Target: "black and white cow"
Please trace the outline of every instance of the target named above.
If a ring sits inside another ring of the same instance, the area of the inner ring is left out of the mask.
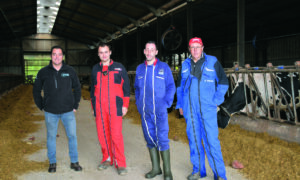
[[[283,119],[288,121],[286,122],[295,122],[295,118],[299,116],[300,111],[299,90],[300,86],[299,81],[299,74],[296,72],[289,73],[287,72],[278,72],[274,73],[251,73],[250,75],[245,73],[243,77],[242,73],[236,74],[230,74],[229,79],[231,86],[234,87],[232,91],[229,91],[225,100],[224,103],[219,106],[218,117],[218,124],[222,127],[226,127],[232,115],[237,112],[243,112],[253,116],[266,117],[270,119]],[[299,113],[295,112],[292,99],[292,89],[294,90],[295,104],[295,108]],[[291,76],[292,77],[293,85],[292,87]]]

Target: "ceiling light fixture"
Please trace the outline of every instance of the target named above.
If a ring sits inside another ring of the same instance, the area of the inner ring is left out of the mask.
[[[56,18],[61,2],[61,0],[37,0],[37,33],[51,33],[53,26],[55,22]]]

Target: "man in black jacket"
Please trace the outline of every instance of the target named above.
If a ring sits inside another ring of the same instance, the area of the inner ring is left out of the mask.
[[[74,69],[63,62],[63,49],[58,46],[53,46],[51,49],[51,60],[48,66],[44,67],[38,72],[33,89],[33,95],[35,103],[39,109],[44,111],[47,130],[47,146],[49,163],[50,163],[48,171],[50,173],[56,172],[56,137],[59,120],[60,118],[65,128],[69,143],[69,154],[71,163],[70,168],[76,171],[81,171],[82,169],[78,162],[77,140],[76,131],[76,121],[74,113],[78,108],[81,95],[81,89],[79,80]],[[40,94],[43,89],[43,96]]]

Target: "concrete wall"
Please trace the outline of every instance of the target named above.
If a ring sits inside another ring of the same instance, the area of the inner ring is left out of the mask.
[[[300,145],[300,127],[296,125],[285,124],[278,122],[270,120],[260,119],[259,118],[253,119],[247,116],[243,115],[235,115],[231,117],[230,123],[240,125],[240,127],[247,130],[261,133],[265,132],[271,135],[287,141],[299,143]]]

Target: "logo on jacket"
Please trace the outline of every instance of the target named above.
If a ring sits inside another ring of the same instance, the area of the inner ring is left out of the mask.
[[[164,69],[160,69],[158,73],[160,75],[164,75]]]
[[[183,70],[182,69],[182,73],[185,73],[189,70],[187,69]]]
[[[62,72],[61,77],[68,77],[69,75],[69,73],[63,73]]]
[[[122,71],[122,69],[120,68],[114,68],[114,70],[118,71]]]
[[[213,72],[215,70],[211,69],[208,69],[206,66],[205,69],[207,71]]]

